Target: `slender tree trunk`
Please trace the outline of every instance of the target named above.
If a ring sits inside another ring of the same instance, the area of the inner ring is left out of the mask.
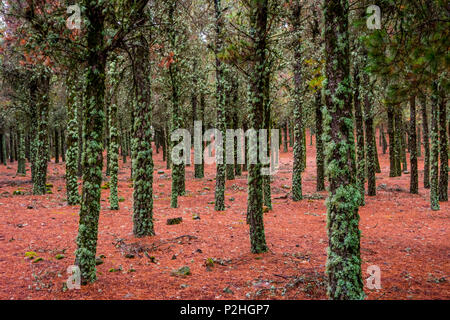
[[[421,98],[421,106],[422,120],[423,130],[424,152],[424,188],[430,188],[430,147],[429,138],[428,119],[426,102],[427,98],[426,95],[422,95]]]
[[[54,131],[54,141],[55,159],[55,163],[59,163],[59,148],[60,144],[59,139],[59,133],[57,128],[55,128]]]
[[[410,133],[409,138],[410,160],[411,171],[410,176],[410,193],[414,194],[418,194],[418,168],[417,151],[416,128],[416,109],[415,96],[410,96]]]
[[[24,175],[26,174],[25,155],[25,133],[24,126],[23,122],[19,121],[18,124],[18,141],[19,139],[18,148],[18,161],[17,174],[20,175]]]
[[[376,196],[376,165],[375,161],[376,153],[376,146],[374,132],[373,121],[372,104],[372,100],[370,97],[371,94],[366,89],[364,99],[365,121],[366,154],[367,177],[368,185],[368,196]],[[364,83],[367,84],[369,83],[369,76],[364,72]]]
[[[446,95],[444,89],[440,89],[439,104],[439,128],[440,150],[440,167],[439,190],[439,201],[448,201],[448,171],[449,173],[448,164],[448,155],[449,151],[448,147],[447,126],[447,110]]]
[[[387,148],[388,147],[386,138],[384,130],[384,126],[382,125],[380,129],[382,144],[382,150],[383,154],[386,154]]]
[[[354,87],[354,92],[353,96],[355,113],[354,112],[356,131],[356,136],[357,152],[356,156],[357,166],[357,184],[359,188],[361,195],[361,206],[365,205],[365,192],[366,170],[365,156],[364,135],[363,116],[361,107],[360,90],[360,72],[359,67],[356,63],[354,71],[354,79],[353,83]]]
[[[293,201],[299,201],[303,199],[302,190],[302,172],[304,168],[303,161],[305,150],[304,140],[303,115],[302,90],[303,81],[302,78],[302,49],[300,41],[296,41],[294,45],[294,59],[293,63],[294,77],[294,135],[295,139],[294,146],[294,157],[292,183],[292,193]],[[302,22],[301,11],[302,9],[300,1],[294,1],[291,6],[291,21],[295,35],[299,40],[301,37],[301,26]]]
[[[397,175],[397,164],[396,159],[397,157],[396,152],[397,154],[396,140],[395,129],[394,127],[395,121],[394,106],[388,103],[387,108],[388,127],[389,145],[389,151],[390,171],[389,176],[392,177],[396,177]]]
[[[114,96],[114,89],[118,80],[118,67],[119,61],[115,60],[110,62],[109,69],[110,90],[107,109],[109,109],[107,122],[108,122],[107,132],[108,138],[107,140],[108,148],[107,152],[108,156],[107,166],[109,166],[108,172],[110,176],[110,181],[109,185],[110,189],[110,196],[109,201],[111,210],[119,210],[118,187],[119,156],[119,145],[117,113],[117,100]],[[141,61],[135,60],[139,63]]]
[[[316,124],[315,129],[316,127],[316,168],[317,172],[316,185],[316,190],[321,191],[325,190],[325,186],[324,161],[325,158],[324,153],[323,140],[322,142],[323,126],[322,103],[321,104],[322,96],[321,92],[322,91],[318,90],[315,95],[315,104]]]
[[[81,96],[76,94],[78,90],[77,85],[78,80],[77,75],[71,75],[67,80],[67,86],[68,90],[67,99],[68,120],[67,127],[67,148],[66,159],[67,157],[66,166],[66,189],[67,201],[69,205],[74,205],[79,203],[80,199],[78,188],[77,174],[78,166],[77,160],[80,152],[79,147],[78,114],[81,110],[80,109],[81,104],[79,100]]]
[[[219,58],[219,54],[222,50],[223,46],[223,16],[221,0],[214,0],[215,10],[215,28],[216,44],[215,48],[216,78],[216,101],[217,117],[216,128],[222,135],[222,146],[218,146],[218,140],[215,136],[216,154],[216,175],[215,198],[215,211],[221,211],[225,210],[224,196],[225,191],[226,166],[224,163],[225,159],[223,150],[226,144],[225,137],[226,126],[225,93],[226,86],[225,81],[225,67],[223,63]],[[220,157],[219,152],[222,152],[222,161],[218,160]]]
[[[438,134],[439,122],[439,110],[438,112],[439,107],[438,103],[439,97],[437,80],[432,83],[431,110],[431,134],[430,132],[431,146],[430,163],[431,167],[430,174],[431,183],[430,196],[431,210],[440,210],[439,197],[439,138]]]

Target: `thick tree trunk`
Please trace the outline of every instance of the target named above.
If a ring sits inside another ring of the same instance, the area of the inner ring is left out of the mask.
[[[48,149],[48,127],[49,103],[50,77],[45,74],[40,74],[37,85],[38,90],[35,93],[35,97],[32,101],[37,101],[38,123],[38,128],[36,145],[35,150],[35,175],[33,179],[33,194],[37,195],[41,195],[46,193],[47,166],[49,150]]]
[[[82,161],[83,175],[83,183],[81,205],[79,216],[79,227],[77,239],[77,249],[75,253],[75,265],[79,266],[81,273],[81,283],[85,284],[96,280],[96,257],[98,226],[100,207],[103,159],[103,139],[102,135],[105,121],[104,106],[106,54],[103,50],[105,19],[103,6],[91,1],[85,1],[85,13],[89,23],[86,36],[88,49],[87,56],[86,93],[84,108],[84,153]]]
[[[327,220],[329,245],[326,271],[328,278],[328,296],[332,299],[363,299],[364,295],[361,271],[359,219],[358,210],[361,199],[354,172],[355,152],[351,103],[350,72],[350,56],[349,47],[348,16],[349,10],[348,1],[325,0],[323,6],[325,29],[324,33],[325,43],[325,73],[326,77],[325,98],[327,113],[325,124],[327,139],[329,144],[326,152],[330,185],[327,203]]]
[[[268,4],[268,0],[250,0],[250,23],[252,36],[254,40],[253,46],[253,59],[251,62],[252,69],[249,88],[250,90],[250,127],[258,132],[261,128],[264,120],[264,73],[268,71],[266,52],[266,47]],[[263,180],[261,171],[262,165],[258,156],[258,141],[253,141],[249,147],[249,158],[256,158],[256,163],[249,163],[248,168],[248,191],[247,220],[250,226],[250,233],[251,253],[257,253],[267,252],[268,248],[266,243],[263,219],[263,199],[262,184]]]
[[[132,164],[134,168],[133,184],[134,188],[133,195],[133,232],[135,236],[140,237],[154,235],[153,208],[153,165],[151,139],[152,107],[151,106],[151,91],[150,76],[151,70],[149,56],[149,46],[144,36],[141,36],[136,52],[136,60],[138,64],[135,71],[136,87],[136,105],[134,121],[133,148],[134,155]]]

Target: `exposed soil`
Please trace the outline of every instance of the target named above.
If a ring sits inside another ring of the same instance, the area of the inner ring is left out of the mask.
[[[316,193],[315,147],[307,143],[307,168],[303,178],[304,201],[294,203],[288,194],[292,172],[292,148],[286,153],[280,152],[281,167],[272,184],[273,210],[263,214],[269,253],[255,255],[250,253],[249,233],[245,218],[247,194],[246,187],[246,174],[226,183],[226,212],[214,212],[215,166],[206,166],[204,179],[193,179],[194,166],[186,167],[186,196],[180,197],[178,209],[170,209],[170,170],[166,170],[161,153],[155,154],[154,191],[154,211],[156,236],[139,239],[132,237],[132,190],[130,178],[130,162],[120,163],[119,182],[119,196],[124,198],[119,211],[109,211],[108,189],[102,190],[102,209],[100,214],[97,255],[104,255],[103,264],[97,266],[99,280],[78,290],[68,290],[64,285],[68,275],[66,270],[74,261],[75,242],[78,229],[78,206],[68,206],[65,197],[64,163],[49,163],[48,182],[53,184],[51,195],[33,196],[29,169],[26,177],[16,176],[16,163],[0,167],[0,299],[326,299],[325,267],[327,242],[325,198],[328,192]],[[419,158],[419,195],[409,194],[409,174],[389,179],[389,155],[379,153],[382,172],[377,177],[377,196],[366,198],[366,205],[360,209],[361,247],[363,278],[368,278],[367,267],[375,264],[381,268],[381,290],[365,288],[368,299],[450,299],[450,252],[449,235],[450,207],[448,203],[441,203],[441,211],[430,211],[429,190],[423,188],[423,156]],[[173,270],[188,265],[192,274],[185,276],[172,275]],[[182,224],[166,225],[167,218],[183,217]],[[26,252],[36,252],[36,257],[26,257]],[[20,188],[25,195],[12,195]]]

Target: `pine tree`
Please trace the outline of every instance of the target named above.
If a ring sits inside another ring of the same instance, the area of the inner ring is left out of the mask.
[[[217,137],[216,138],[216,175],[215,198],[215,211],[221,211],[225,210],[224,196],[225,194],[225,187],[226,169],[224,151],[226,143],[225,139],[226,125],[226,108],[225,103],[227,86],[225,76],[225,66],[219,57],[219,55],[223,49],[223,29],[224,25],[223,18],[223,11],[221,0],[214,0],[215,12],[215,52],[216,74],[216,104],[217,114],[216,127],[222,136],[222,146],[218,146]]]
[[[249,87],[249,101],[250,105],[249,116],[250,127],[258,132],[261,128],[264,120],[264,73],[268,71],[267,59],[266,55],[268,0],[249,0],[250,24],[251,35],[254,40],[251,65],[251,75]],[[250,144],[248,152],[249,157],[256,158],[256,163],[248,163],[248,191],[247,220],[250,226],[250,240],[252,253],[262,253],[268,250],[265,237],[263,218],[263,208],[262,175],[261,173],[262,165],[257,155],[258,151],[258,142],[254,141]]]
[[[151,136],[152,111],[151,102],[151,73],[149,55],[149,46],[146,38],[142,35],[140,35],[135,55],[137,64],[134,71],[136,84],[136,101],[134,113],[133,138],[133,185],[134,189],[133,194],[133,232],[135,236],[142,237],[150,235],[154,235],[153,208],[153,166]]]
[[[301,14],[302,6],[299,0],[291,2],[291,21],[293,29],[293,33],[295,38],[293,47],[294,53],[294,60],[293,64],[294,74],[294,140],[294,158],[292,182],[292,196],[294,201],[299,201],[303,199],[302,190],[302,172],[304,169],[303,160],[305,153],[304,137],[303,118],[302,83],[302,49],[301,42],[297,39],[301,39]]]
[[[114,60],[110,62],[109,69],[109,84],[110,86],[109,99],[107,108],[109,109],[108,116],[108,128],[109,132],[108,147],[107,153],[109,157],[109,161],[107,161],[107,166],[109,166],[110,184],[109,182],[110,194],[109,202],[110,202],[110,210],[119,210],[118,189],[118,181],[119,159],[118,129],[117,122],[117,100],[114,96],[114,91],[116,88],[118,73],[118,67],[119,61]]]
[[[19,139],[18,148],[18,161],[17,174],[20,175],[25,175],[26,173],[26,169],[25,160],[26,162],[25,155],[25,133],[23,121],[18,120],[18,141]]]
[[[448,147],[447,126],[447,108],[446,93],[441,83],[439,93],[439,129],[440,151],[440,167],[439,190],[439,201],[448,201],[448,171],[449,173],[448,164],[448,155],[449,151]]]
[[[416,105],[415,100],[416,98],[413,94],[410,98],[410,124],[409,137],[410,159],[411,170],[410,177],[410,193],[418,194],[418,169],[417,152],[416,129]]]
[[[431,108],[431,130],[430,137],[431,143],[430,166],[431,164],[430,173],[430,177],[431,181],[430,188],[430,194],[431,210],[440,210],[439,199],[439,145],[438,126],[439,112],[439,108],[438,103],[439,97],[437,80],[432,83]]]
[[[326,107],[325,126],[328,145],[326,149],[327,167],[327,175],[330,181],[329,196],[327,200],[328,232],[329,243],[327,263],[328,287],[328,296],[332,299],[364,299],[364,294],[361,273],[360,239],[358,207],[361,202],[360,193],[352,170],[355,160],[355,152],[351,106],[350,70],[349,51],[348,15],[349,8],[348,0],[325,0],[323,7],[325,26],[324,36],[325,40],[325,95]]]
[[[33,194],[38,195],[46,194],[47,165],[48,157],[48,127],[49,105],[49,98],[50,76],[43,70],[37,77],[37,86],[36,91],[33,92],[34,96],[33,101],[37,101],[37,133],[34,150],[35,153],[34,158],[35,167],[33,181]]]
[[[100,210],[100,204],[103,158],[102,152],[103,148],[103,126],[105,121],[104,110],[105,77],[106,61],[106,54],[104,50],[105,15],[103,5],[86,0],[84,4],[86,8],[86,17],[90,23],[86,33],[88,53],[87,51],[86,91],[86,100],[84,106],[84,130],[83,134],[84,146],[82,161],[83,173],[83,182],[81,204],[79,215],[79,225],[75,263],[80,268],[82,285],[96,280],[96,263],[95,258],[97,245],[98,222]]]
[[[74,205],[79,203],[80,199],[78,189],[77,177],[78,163],[77,164],[79,150],[78,137],[78,114],[80,105],[80,97],[77,93],[78,89],[78,78],[73,71],[68,77],[66,81],[67,83],[67,108],[68,112],[67,135],[66,167],[66,187],[67,201],[69,205]]]

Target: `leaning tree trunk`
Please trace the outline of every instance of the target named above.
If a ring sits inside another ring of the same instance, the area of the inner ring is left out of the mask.
[[[348,21],[349,4],[347,0],[325,0],[323,6],[325,29],[324,33],[325,45],[325,97],[327,112],[325,119],[325,126],[328,145],[326,149],[326,153],[328,170],[327,171],[330,183],[327,205],[328,246],[328,254],[326,270],[328,278],[328,296],[332,299],[363,299],[364,295],[361,271],[360,242],[360,237],[358,208],[361,202],[360,194],[353,171],[355,159],[355,151],[351,103],[350,72],[350,63]]]

